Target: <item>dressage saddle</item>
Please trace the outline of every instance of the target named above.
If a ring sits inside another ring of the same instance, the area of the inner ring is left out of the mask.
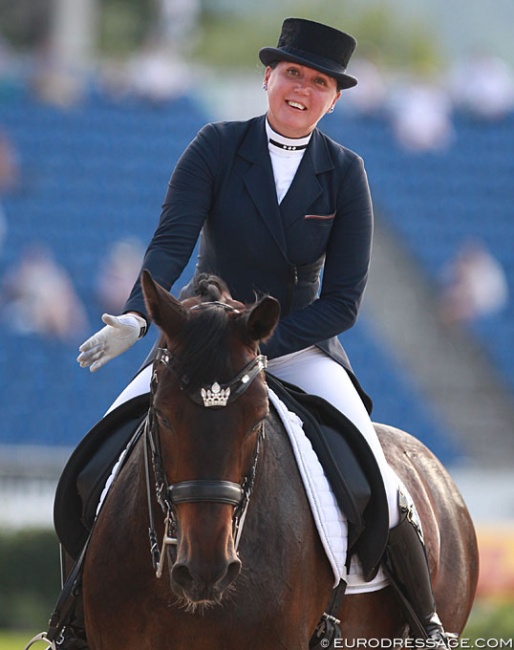
[[[374,456],[365,440],[356,427],[343,415],[322,398],[306,394],[297,387],[285,383],[268,374],[266,382],[291,411],[296,412],[303,422],[304,429],[324,469],[338,503],[348,520],[348,563],[352,553],[358,553],[366,580],[371,580],[378,569],[388,537],[388,511],[383,482]],[[59,480],[54,505],[54,523],[57,535],[63,547],[72,558],[79,558],[93,524],[102,492],[116,462],[124,450],[134,445],[141,432],[150,404],[150,394],[144,394],[126,402],[99,421],[82,440],[72,454]]]

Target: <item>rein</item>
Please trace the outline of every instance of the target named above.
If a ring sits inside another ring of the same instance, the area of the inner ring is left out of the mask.
[[[158,427],[153,405],[154,394],[158,383],[157,365],[162,364],[176,375],[182,389],[192,401],[206,408],[219,408],[228,405],[244,393],[267,363],[266,356],[258,355],[246,365],[238,375],[228,382],[221,385],[217,382],[193,392],[188,390],[188,378],[178,376],[175,370],[176,365],[172,353],[164,348],[159,348],[155,358],[151,387],[151,404],[145,425],[144,436],[145,470],[148,504],[150,552],[157,579],[162,576],[166,558],[165,553],[168,547],[177,545],[178,527],[175,506],[181,503],[203,503],[207,502],[232,505],[234,509],[232,524],[232,531],[236,552],[239,545],[254,484],[261,443],[265,436],[264,422],[259,429],[249,472],[240,484],[225,480],[189,480],[171,484],[167,479],[161,453]],[[151,494],[151,473],[153,469],[155,496],[164,514],[165,529],[160,546],[155,528]],[[224,308],[235,309],[223,303],[218,304]],[[200,306],[219,303],[202,303]]]

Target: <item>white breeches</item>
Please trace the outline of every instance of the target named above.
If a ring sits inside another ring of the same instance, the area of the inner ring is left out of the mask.
[[[273,359],[268,361],[268,371],[275,376],[299,387],[306,392],[324,398],[352,421],[365,438],[374,454],[381,472],[385,488],[389,511],[390,529],[399,523],[398,493],[401,483],[397,475],[387,462],[373,425],[364,405],[346,370],[339,364],[319,349],[313,346],[299,352]],[[133,397],[149,392],[152,369],[151,365],[140,372],[122,392],[107,411],[108,413]]]
[[[153,368],[151,363],[140,372],[133,379],[120,394],[106,412],[106,415],[122,404],[137,396],[150,392],[151,379]]]

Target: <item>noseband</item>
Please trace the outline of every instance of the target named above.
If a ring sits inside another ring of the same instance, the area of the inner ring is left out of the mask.
[[[258,355],[247,364],[239,374],[229,381],[222,384],[217,382],[194,391],[190,390],[188,376],[179,376],[176,370],[177,364],[174,356],[167,348],[158,348],[155,358],[151,387],[152,398],[145,429],[145,459],[150,526],[149,531],[152,560],[157,578],[161,577],[165,560],[163,554],[167,546],[176,545],[178,527],[175,506],[182,503],[214,503],[234,506],[232,529],[236,551],[238,547],[254,483],[260,448],[260,440],[264,438],[264,424],[261,425],[257,438],[251,467],[248,474],[240,484],[225,480],[191,480],[170,484],[167,479],[162,458],[158,428],[153,405],[155,392],[158,382],[157,368],[159,364],[174,373],[178,380],[181,390],[195,403],[205,408],[222,408],[232,403],[246,391],[257,376],[267,365],[266,356]],[[150,467],[148,452],[150,450],[155,481],[156,498],[165,515],[165,530],[160,551],[154,526],[150,492]],[[193,309],[214,306],[237,312],[235,308],[220,302],[207,302],[196,305]]]

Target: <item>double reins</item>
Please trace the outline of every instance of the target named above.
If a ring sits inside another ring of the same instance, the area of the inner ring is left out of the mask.
[[[182,503],[213,503],[230,505],[234,507],[232,522],[232,531],[236,552],[238,548],[255,479],[261,441],[265,436],[263,422],[259,428],[250,469],[241,484],[225,480],[207,480],[199,479],[170,483],[167,478],[162,457],[159,433],[154,407],[154,397],[159,379],[157,369],[160,365],[175,374],[184,393],[195,403],[205,408],[222,408],[232,403],[246,391],[258,375],[267,365],[267,358],[263,355],[259,354],[253,359],[231,380],[222,384],[216,381],[211,384],[194,391],[190,390],[188,377],[178,375],[176,357],[166,348],[158,348],[155,358],[151,384],[151,404],[145,424],[144,438],[145,470],[148,503],[150,551],[157,578],[161,578],[164,568],[167,548],[177,544],[178,527],[175,506]],[[152,503],[151,478],[151,471],[153,469],[155,496],[164,514],[164,532],[160,547],[155,527]],[[239,311],[225,303],[215,301],[197,304],[193,309],[213,306],[236,312]]]

